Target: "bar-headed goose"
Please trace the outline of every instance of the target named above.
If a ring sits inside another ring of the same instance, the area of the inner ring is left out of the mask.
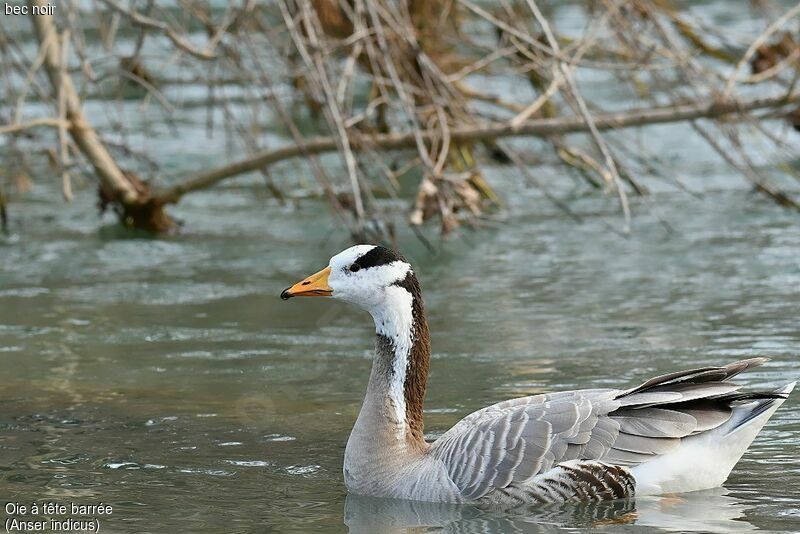
[[[359,244],[334,256],[326,268],[285,290],[280,297],[328,296],[354,304],[372,314],[376,329],[375,354],[365,399],[345,449],[344,476],[348,490],[357,494],[428,501],[493,503],[505,505],[590,499],[607,499],[711,488],[722,484],[764,424],[787,397],[794,383],[773,392],[738,393],[739,386],[727,380],[737,374],[767,361],[760,357],[717,367],[707,367],[661,375],[630,389],[587,389],[529,396],[500,402],[467,416],[432,444],[423,439],[423,405],[430,355],[430,342],[420,287],[409,263],[393,251],[379,246]]]

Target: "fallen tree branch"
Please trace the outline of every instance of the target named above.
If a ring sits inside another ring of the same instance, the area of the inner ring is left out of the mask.
[[[61,56],[59,40],[52,16],[48,15],[30,15],[41,47],[45,49],[44,64],[55,95],[63,91],[65,102],[65,115],[70,125],[70,133],[78,146],[94,168],[99,178],[110,187],[126,202],[134,202],[138,195],[101,141],[83,113],[79,97],[70,76],[62,76],[61,67]],[[38,0],[31,0],[31,5],[43,6],[45,2]]]
[[[82,108],[80,98],[68,73],[62,69],[62,48],[52,15],[32,15],[30,17],[40,45],[43,50],[44,66],[55,97],[63,104],[63,117],[69,125],[69,133],[77,146],[92,166],[99,180],[108,203],[114,204],[118,214],[124,224],[156,231],[163,231],[171,226],[171,221],[164,211],[162,203],[148,193],[147,187],[120,168],[84,114]],[[30,6],[37,6],[44,13],[45,0],[29,0]]]
[[[725,115],[777,107],[800,102],[800,91],[788,95],[783,94],[765,98],[723,102],[712,100],[697,103],[637,109],[614,113],[597,113],[593,118],[598,131],[686,121],[703,118],[719,118]],[[164,191],[156,196],[164,203],[175,203],[185,194],[207,188],[229,178],[266,167],[278,162],[302,156],[330,152],[338,150],[339,137],[311,137],[302,146],[292,145],[260,152],[250,157],[198,175]],[[454,128],[450,131],[452,142],[464,142],[505,137],[523,136],[544,137],[589,131],[589,127],[581,116],[536,119],[528,121],[516,128],[506,122],[477,126]],[[416,133],[379,134],[362,139],[354,136],[351,140],[352,151],[360,151],[367,147],[387,150],[413,148],[417,143]],[[427,143],[436,137],[435,132],[423,131],[422,136]]]

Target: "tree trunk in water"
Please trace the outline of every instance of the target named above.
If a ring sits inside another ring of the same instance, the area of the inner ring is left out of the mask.
[[[164,209],[164,202],[150,194],[149,187],[134,175],[120,168],[83,113],[79,97],[70,77],[62,66],[62,50],[60,40],[52,16],[30,14],[31,18],[40,46],[43,50],[44,65],[53,89],[53,95],[55,99],[63,98],[66,118],[69,123],[69,132],[76,145],[92,166],[100,182],[100,208],[111,206],[124,225],[153,232],[164,232],[173,227],[174,223]],[[29,0],[32,13],[34,5],[39,10],[48,4],[41,0]]]

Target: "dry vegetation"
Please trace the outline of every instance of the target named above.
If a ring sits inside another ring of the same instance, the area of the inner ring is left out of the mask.
[[[783,205],[798,209],[798,201],[765,178],[754,163],[742,134],[757,135],[773,149],[769,156],[777,162],[793,155],[789,129],[775,129],[776,118],[800,126],[800,92],[796,89],[800,52],[795,36],[800,5],[785,9],[762,0],[752,0],[750,7],[764,31],[749,43],[722,28],[704,26],[670,0],[596,0],[572,6],[584,10],[585,25],[580,33],[559,31],[551,2],[528,0],[481,2],[477,0],[277,0],[273,2],[240,1],[212,8],[206,0],[178,0],[179,9],[161,7],[154,1],[95,0],[87,13],[83,2],[61,2],[56,17],[29,16],[31,44],[0,26],[1,72],[5,97],[0,105],[0,146],[5,162],[0,169],[0,219],[5,223],[8,192],[25,193],[36,160],[46,159],[60,179],[64,198],[71,199],[74,173],[91,173],[99,182],[100,207],[113,210],[123,224],[156,232],[169,231],[175,224],[166,209],[184,196],[248,172],[262,172],[272,193],[281,200],[290,193],[270,178],[269,166],[288,159],[303,157],[334,212],[354,237],[386,238],[392,231],[375,191],[397,197],[401,175],[419,176],[408,210],[408,222],[417,226],[434,219],[445,234],[461,224],[474,224],[501,202],[481,169],[488,159],[515,166],[522,181],[540,189],[562,209],[572,214],[570,206],[549,193],[528,155],[518,153],[506,139],[533,135],[567,172],[575,173],[593,187],[618,197],[626,231],[630,217],[629,196],[648,194],[640,178],[646,174],[673,180],[668,168],[644,147],[627,144],[617,131],[657,123],[684,122],[756,189]],[[209,119],[209,129],[222,127],[247,152],[228,164],[179,176],[161,176],[157,183],[139,178],[160,164],[122,144],[108,142],[110,132],[124,139],[125,125],[104,119],[110,131],[100,131],[85,110],[86,95],[101,94],[102,83],[136,88],[143,105],[163,107],[163,121],[169,124],[180,104],[165,96],[171,65],[196,74],[194,82],[208,88],[208,107],[222,112],[223,126]],[[609,111],[581,91],[581,73],[607,74],[625,94],[635,95],[626,109]],[[528,101],[487,91],[479,82],[489,77],[526,87],[536,96]],[[281,146],[264,146],[265,117],[280,122],[288,142]],[[298,124],[298,100],[315,120],[317,132],[311,135]],[[150,41],[171,52],[166,60],[155,60],[142,52]],[[338,152],[342,166],[323,165],[318,157],[325,152]],[[233,111],[228,85],[240,88],[237,98],[247,113]],[[49,102],[50,117],[28,109],[40,102]],[[403,150],[399,164],[387,164],[387,152]],[[573,133],[583,133],[590,142],[576,143]]]

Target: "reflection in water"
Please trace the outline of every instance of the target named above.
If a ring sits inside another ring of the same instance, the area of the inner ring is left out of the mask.
[[[644,526],[657,527],[679,532],[742,532],[756,530],[754,526],[745,520],[745,507],[734,498],[727,496],[728,492],[725,488],[716,488],[711,490],[661,497],[642,497],[636,501],[637,517],[636,524]]]
[[[605,526],[632,524],[675,532],[711,532],[720,533],[753,531],[755,527],[743,519],[745,507],[726,495],[726,489],[718,489],[676,496],[644,497],[637,500],[564,504],[530,507],[512,510],[499,510],[475,506],[376,498],[348,495],[345,502],[344,521],[351,533],[403,532],[407,529],[435,528],[457,533],[490,532],[552,532],[566,527],[599,528]]]

